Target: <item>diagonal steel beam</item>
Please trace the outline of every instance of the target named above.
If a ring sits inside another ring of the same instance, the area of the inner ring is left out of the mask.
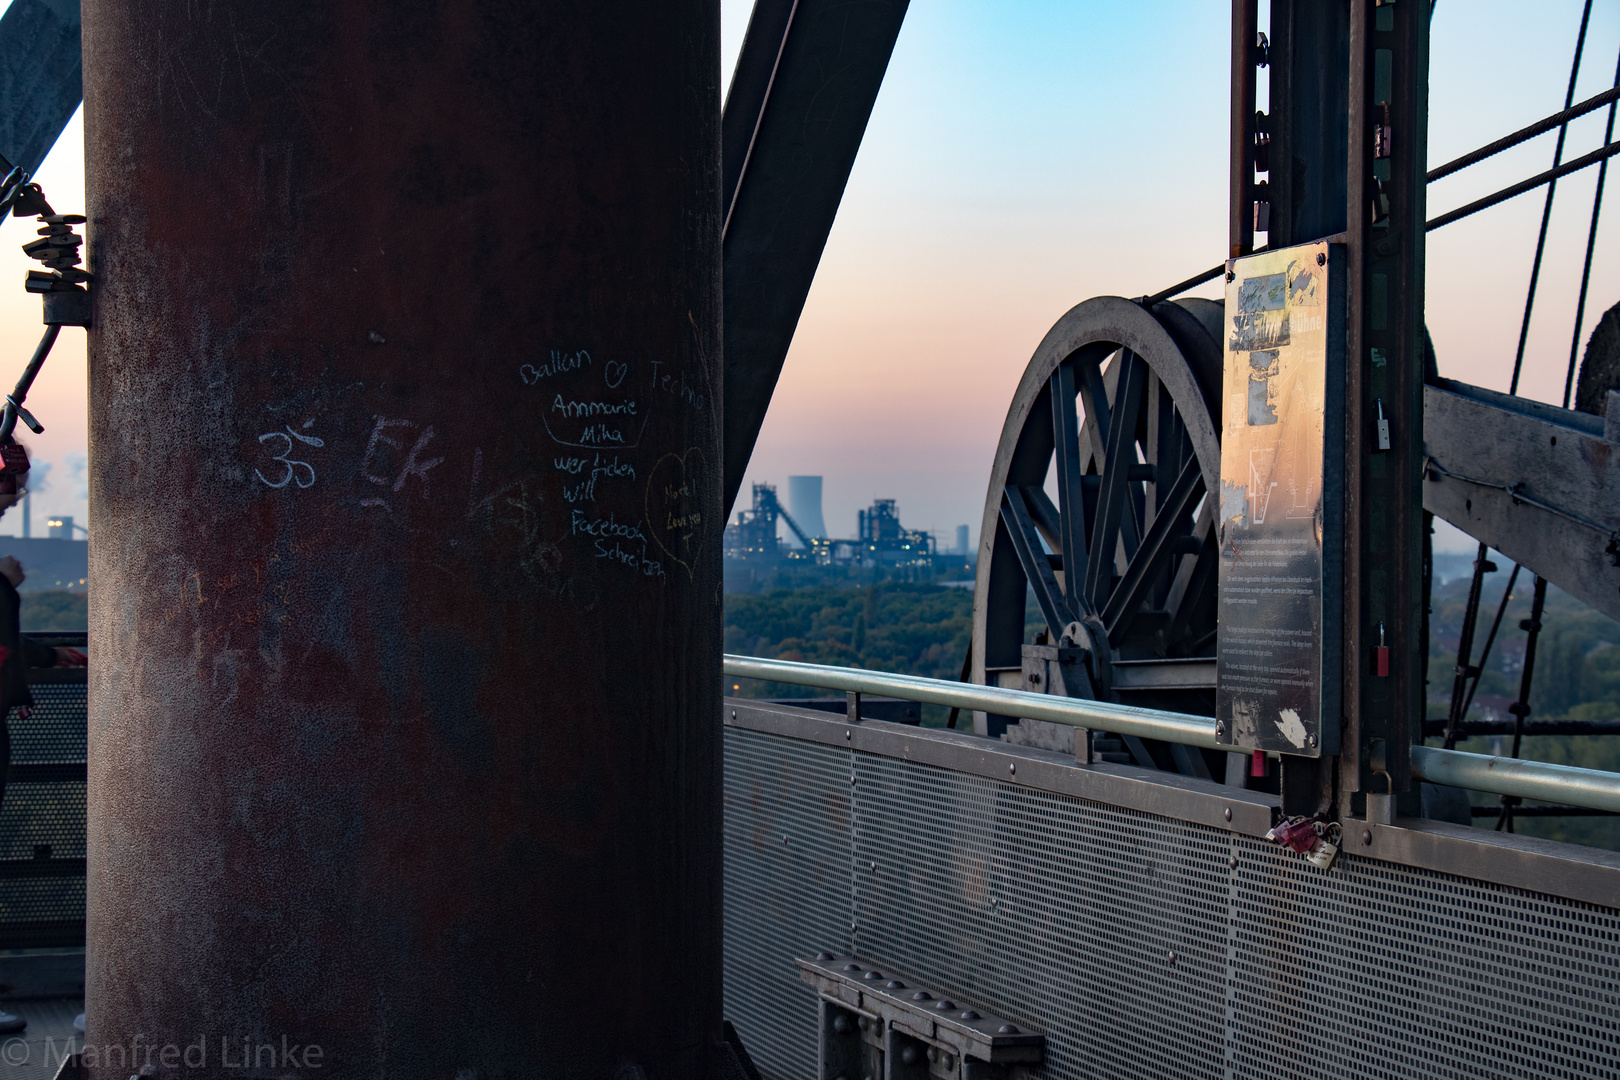
[[[82,101],[80,15],[78,0],[14,0],[0,20],[0,154],[30,174],[35,173]]]
[[[729,517],[836,213],[907,8],[907,0],[756,0],[722,119],[724,419],[724,496]]]

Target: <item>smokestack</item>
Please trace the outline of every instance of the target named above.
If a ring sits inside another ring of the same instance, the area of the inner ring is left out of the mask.
[[[965,556],[970,552],[969,539],[969,527],[964,524],[956,527],[956,547],[958,552]]]
[[[788,498],[789,512],[801,529],[813,538],[825,538],[828,534],[824,523],[822,505],[823,478],[819,476],[788,476]]]
[[[699,1080],[719,1035],[720,451],[716,392],[691,405],[662,387],[719,385],[718,4],[711,0],[519,3],[304,0],[200,8],[183,0],[83,0],[84,110],[95,326],[90,335],[92,653],[86,1045],[135,1047],[147,1057],[102,1056],[93,1080],[172,1072],[155,1048],[201,1046],[205,1075],[386,1077],[395,1080],[621,1076]]]

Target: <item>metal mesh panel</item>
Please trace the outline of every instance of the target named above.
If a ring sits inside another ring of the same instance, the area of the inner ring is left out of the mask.
[[[1221,1076],[1225,1003],[1229,840],[1216,831],[860,753],[856,757],[856,858],[866,875],[858,879],[856,952],[886,962],[1048,1033],[1046,1075],[1152,1078]]]
[[[1233,926],[1234,960],[1230,1045],[1234,1075],[1340,1078],[1593,1078],[1620,1076],[1620,911],[1351,856],[1325,875],[1274,847],[1242,837]]]
[[[13,764],[83,762],[87,761],[87,685],[82,679],[76,682],[32,683],[30,689],[35,703],[30,717],[24,721],[13,714],[9,721]]]
[[[50,672],[49,680],[31,684],[35,704],[29,717],[9,716],[13,768],[0,805],[0,948],[83,944],[85,919],[86,785],[83,772],[87,742],[86,686],[82,677],[68,682],[59,672]],[[42,766],[66,766],[39,774]]]
[[[732,729],[727,731],[727,1010],[770,1073],[795,1080],[814,1077],[816,1017],[809,995],[791,993],[792,958],[821,948],[853,910],[854,951],[1048,1031],[1046,1077],[1594,1078],[1620,1076],[1620,911],[1349,855],[1327,874],[1271,844],[1219,830],[888,758]],[[798,863],[759,838],[817,830],[844,813],[853,826],[849,848],[854,896],[837,889],[836,841],[817,850],[814,881],[787,881]]]
[[[757,1066],[768,1076],[791,1080],[814,1077],[817,1056],[815,993],[799,979],[793,959],[825,949],[847,952],[850,942],[851,879],[849,801],[850,755],[849,751],[727,728],[725,741],[724,892],[724,1008]]]

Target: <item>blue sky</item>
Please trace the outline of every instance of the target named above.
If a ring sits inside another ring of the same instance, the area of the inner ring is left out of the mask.
[[[792,472],[824,475],[826,524],[836,536],[854,533],[855,511],[877,496],[898,498],[905,523],[953,535],[957,524],[979,525],[989,467],[1013,388],[1040,336],[1070,306],[1094,295],[1150,292],[1218,262],[1224,252],[1229,3],[1181,0],[1127,4],[1045,0],[919,0],[912,4],[747,479],[783,483]],[[1433,24],[1430,158],[1437,164],[1561,107],[1581,4],[1573,0],[1510,4],[1499,0],[1441,0]],[[1540,195],[1528,195],[1429,236],[1428,318],[1445,375],[1506,389],[1541,207]],[[1560,183],[1522,392],[1555,402],[1561,393],[1596,170]],[[34,480],[36,531],[50,512],[87,516],[82,484],[71,475],[85,452],[84,333],[66,330],[29,401],[48,428],[31,442],[50,475]],[[0,287],[0,353],[19,371],[40,334],[38,301],[19,286],[30,263],[17,248],[33,236],[26,223],[9,218],[0,231]],[[1431,215],[1548,167],[1554,140],[1548,135],[1430,189]],[[1578,97],[1610,86],[1620,48],[1620,2],[1596,3]],[[39,175],[58,208],[82,209],[82,124],[75,118]],[[1620,299],[1620,252],[1615,246],[1614,208],[1600,233],[1586,324]],[[728,80],[750,5],[723,0],[723,78]],[[1604,123],[1601,111],[1571,126],[1570,156],[1598,146]],[[0,531],[16,532],[15,512]]]

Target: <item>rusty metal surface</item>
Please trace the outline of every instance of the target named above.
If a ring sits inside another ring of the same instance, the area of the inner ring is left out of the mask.
[[[698,1076],[719,1032],[718,730],[720,629],[718,4],[703,0],[512,5],[361,2],[194,6],[175,0],[85,2],[87,187],[98,294],[90,350],[92,649],[87,997],[90,1046],[149,1044],[156,1075],[188,1075],[160,1052],[204,1041],[208,1074],[426,1078]],[[109,1052],[90,1076],[128,1077]]]

